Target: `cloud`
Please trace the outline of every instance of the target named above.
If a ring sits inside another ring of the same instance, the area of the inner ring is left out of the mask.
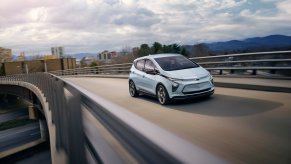
[[[105,49],[114,50],[119,50],[125,46],[137,46],[142,43],[146,43],[150,44],[156,41],[166,44],[174,43],[185,44],[194,44],[200,42],[208,42],[232,39],[243,39],[247,37],[262,36],[272,34],[280,34],[291,35],[291,11],[290,13],[291,4],[290,0],[283,0],[279,1],[267,0],[254,1],[244,0],[189,0],[185,1],[175,0],[91,0],[49,0],[45,1],[33,0],[0,0],[0,39],[1,47],[13,48],[13,53],[17,54],[21,51],[25,51],[32,54],[36,52],[43,53],[50,53],[50,46],[64,46],[67,53],[86,52],[92,52],[97,53]]]

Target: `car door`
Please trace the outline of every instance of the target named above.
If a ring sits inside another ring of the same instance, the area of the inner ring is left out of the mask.
[[[144,70],[145,74],[143,82],[144,84],[144,89],[145,91],[155,95],[155,88],[157,83],[156,78],[157,75],[153,74],[154,70],[157,70],[154,64],[151,60],[147,59],[145,61],[145,65]]]
[[[135,66],[136,69],[133,71],[131,72],[135,75],[134,76],[133,80],[138,90],[142,89],[140,88],[144,88],[143,85],[143,81],[145,74],[143,71],[144,71],[144,68],[145,60],[143,59],[136,61]]]

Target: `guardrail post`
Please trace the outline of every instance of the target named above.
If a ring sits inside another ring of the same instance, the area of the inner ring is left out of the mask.
[[[257,75],[257,71],[258,70],[254,69],[253,68],[252,75]]]
[[[271,75],[272,74],[276,74],[276,70],[274,69],[272,70],[270,70]]]

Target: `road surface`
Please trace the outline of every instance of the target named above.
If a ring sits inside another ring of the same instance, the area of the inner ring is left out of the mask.
[[[287,93],[282,93],[258,91],[235,89],[217,87],[215,93],[211,98],[207,99],[190,100],[177,102],[171,105],[164,106],[160,105],[156,99],[145,96],[141,96],[137,98],[130,97],[128,90],[128,80],[124,79],[96,78],[67,78],[67,80],[72,82],[95,94],[107,99],[152,122],[161,127],[166,129],[187,140],[221,157],[231,162],[238,163],[291,163],[291,144],[290,140],[291,136],[291,94]]]
[[[27,125],[14,128],[6,130],[0,131],[0,152],[11,149],[16,147],[36,140],[41,138],[39,123],[37,122],[35,123],[27,124]]]
[[[3,114],[0,115],[0,123],[2,123],[19,117],[26,116],[26,114],[28,118],[28,114],[27,108],[22,108],[24,109],[19,109],[19,110]]]

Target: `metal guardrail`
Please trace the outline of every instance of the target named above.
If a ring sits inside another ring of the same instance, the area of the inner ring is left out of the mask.
[[[271,55],[277,54],[290,55],[291,53],[291,51],[271,51],[269,52],[258,52],[248,53],[232,54],[223,55],[209,56],[201,57],[189,58],[192,59],[207,59],[218,58],[233,57],[240,57],[253,56],[258,55],[256,56]]]
[[[52,113],[52,120],[56,128],[56,144],[57,148],[65,150],[68,158],[68,163],[87,163],[89,158],[92,163],[126,163],[121,156],[114,148],[114,146],[108,146],[107,136],[99,137],[103,135],[99,133],[97,138],[93,137],[88,130],[92,128],[90,123],[85,124],[82,116],[83,110],[89,111],[100,124],[118,141],[137,163],[225,163],[225,162],[204,150],[194,145],[153,124],[142,118],[91,93],[70,82],[66,81],[59,77],[48,73],[34,73],[36,74],[18,75],[1,77],[0,81],[9,81],[13,82],[18,81],[31,83],[41,90],[49,103],[49,109]]]
[[[252,53],[236,54],[213,56],[190,58],[190,60],[194,61],[205,68],[210,71],[220,71],[217,73],[222,74],[226,70],[231,72],[229,73],[234,73],[235,70],[241,70],[245,71],[250,70],[252,75],[256,75],[258,70],[265,70],[270,71],[270,73],[274,74],[278,71],[285,71],[285,73],[291,70],[291,51],[277,51],[275,52],[266,52]],[[130,71],[131,63],[126,63],[124,64],[106,65],[94,67],[80,68],[73,69],[67,70],[54,71],[50,73],[60,76],[65,75],[100,74],[128,74]],[[212,72],[213,74],[216,72]]]
[[[190,59],[196,62],[201,65],[205,68],[211,71],[219,70],[219,74],[223,74],[223,71],[226,70],[230,71],[231,75],[236,70],[241,70],[243,71],[252,70],[251,74],[256,75],[259,70],[263,70],[268,71],[272,74],[279,72],[284,74],[291,75],[291,74],[287,72],[291,69],[291,51],[276,51],[272,52],[261,52],[253,53],[233,54],[223,55],[211,56],[191,58]]]

